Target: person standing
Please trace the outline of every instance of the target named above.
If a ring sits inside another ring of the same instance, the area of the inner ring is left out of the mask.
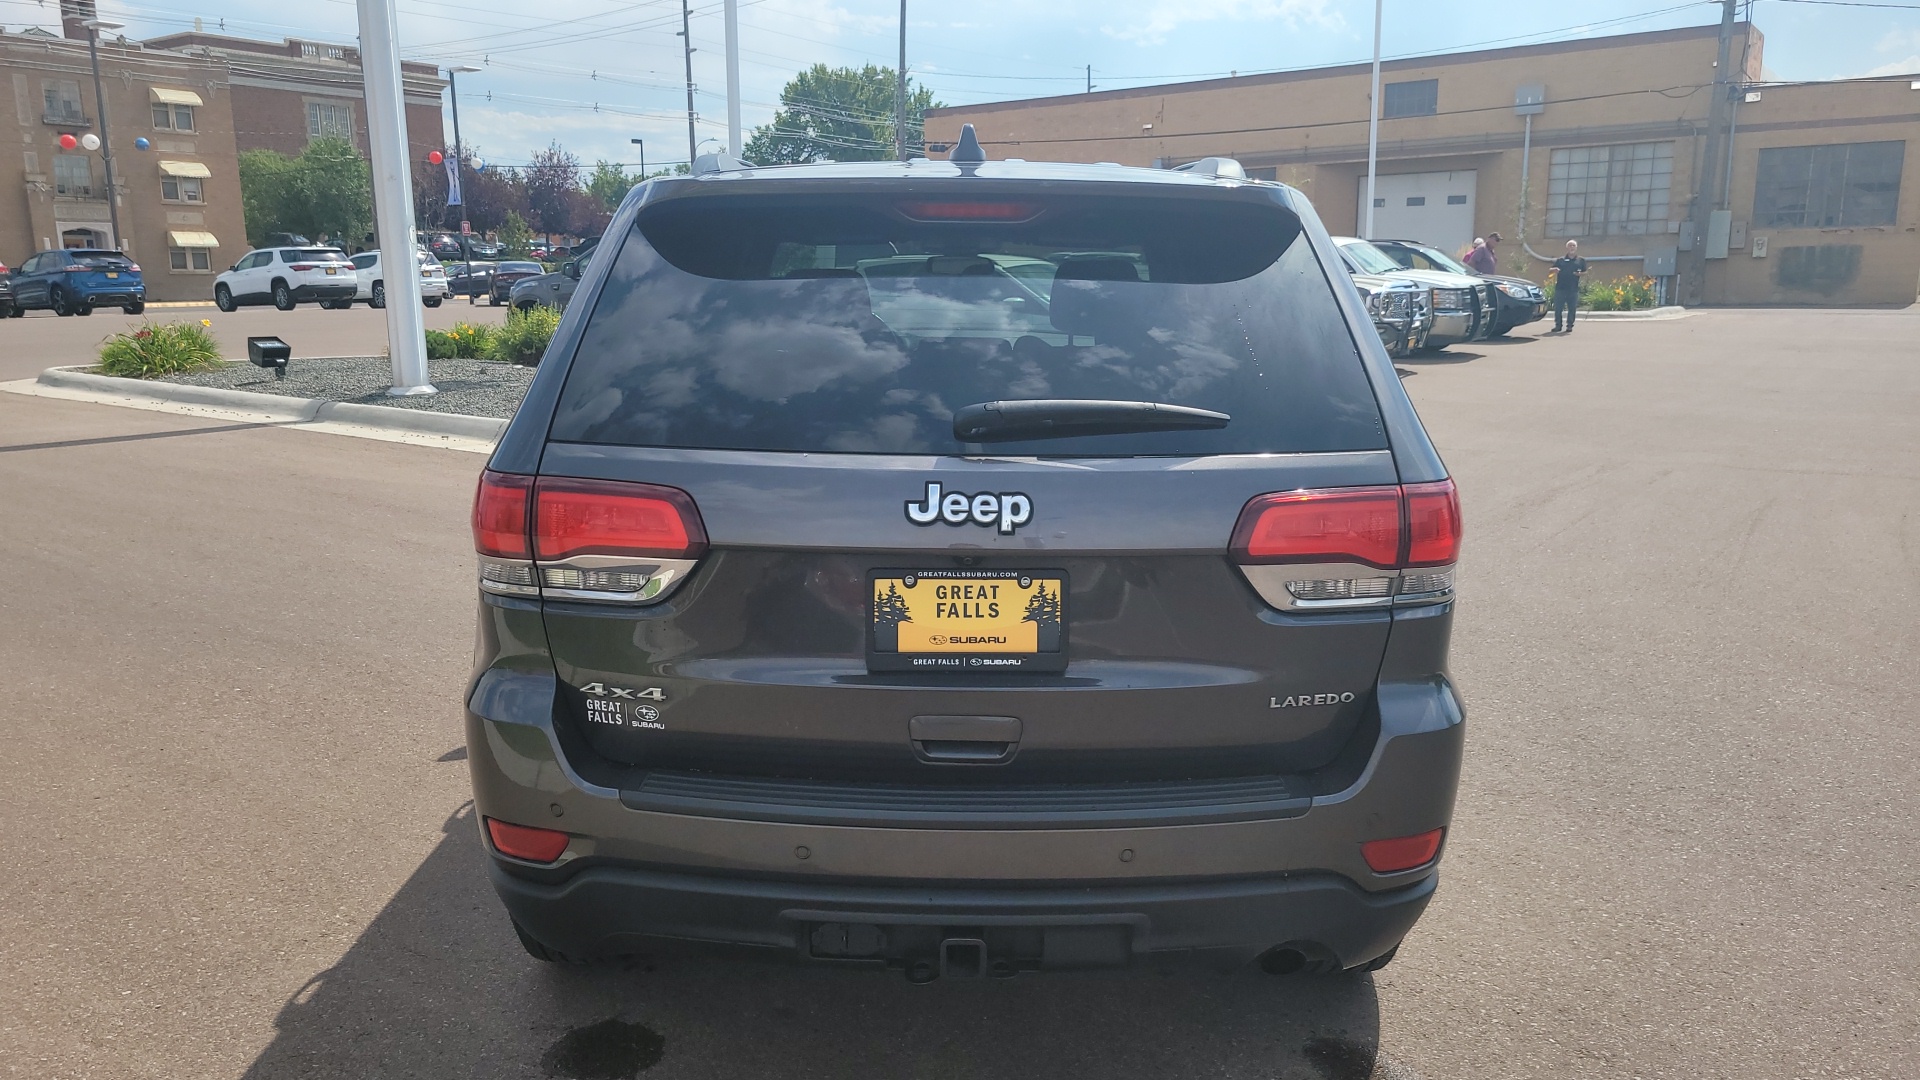
[[[1496,265],[1487,239],[1476,238],[1472,249],[1462,261],[1469,269],[1482,276],[1492,273]]]
[[[1551,264],[1555,275],[1555,285],[1553,306],[1555,323],[1553,332],[1563,332],[1562,314],[1564,310],[1564,331],[1571,334],[1579,302],[1580,281],[1588,267],[1587,260],[1578,256],[1578,240],[1569,240],[1566,245],[1565,254]]]

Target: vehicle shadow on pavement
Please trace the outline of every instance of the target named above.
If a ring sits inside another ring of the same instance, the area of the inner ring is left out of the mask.
[[[1465,363],[1483,358],[1485,354],[1453,348],[1438,352],[1416,352],[1408,356],[1399,358],[1395,363],[1410,365],[1441,365]],[[1477,341],[1475,345],[1486,344]]]
[[[896,972],[676,954],[580,967],[543,965],[524,955],[485,877],[484,859],[469,806],[448,819],[445,837],[338,963],[295,992],[276,1018],[277,1034],[245,1074],[248,1080],[294,1077],[675,1077],[1100,1077],[1244,1076],[1360,1080],[1376,1075],[1378,1004],[1371,976],[1274,977],[1248,967],[1230,972],[1131,970],[910,985]]]

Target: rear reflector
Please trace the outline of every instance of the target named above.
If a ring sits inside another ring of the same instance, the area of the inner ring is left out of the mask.
[[[553,561],[586,554],[682,559],[697,558],[707,547],[703,525],[691,497],[679,489],[639,483],[547,477],[539,479],[535,490],[534,527],[535,558]]]
[[[1250,501],[1241,514],[1232,541],[1232,551],[1241,562],[1324,562],[1357,561],[1386,569],[1396,566],[1401,543],[1400,493],[1397,487],[1375,487],[1294,491],[1260,496]]]
[[[1370,841],[1362,845],[1363,858],[1374,872],[1382,874],[1406,871],[1423,866],[1433,861],[1437,854],[1445,829],[1435,829],[1418,835]]]
[[[897,204],[899,210],[908,217],[921,221],[990,221],[1023,222],[1037,216],[1041,206],[1030,203],[954,201],[950,202],[905,202]]]
[[[503,854],[530,862],[549,863],[556,861],[566,848],[570,839],[567,833],[548,829],[523,826],[487,818],[486,823],[489,836],[495,848]]]
[[[509,559],[530,559],[528,513],[533,477],[485,470],[481,475],[473,509],[471,522],[476,550],[479,554]]]

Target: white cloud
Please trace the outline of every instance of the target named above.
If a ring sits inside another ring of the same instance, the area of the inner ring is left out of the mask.
[[[1883,53],[1890,53],[1909,48],[1920,51],[1920,29],[1911,30],[1896,28],[1889,31],[1876,42],[1875,51]]]
[[[1156,45],[1164,42],[1169,33],[1187,23],[1227,20],[1246,22],[1280,20],[1292,31],[1307,25],[1333,30],[1344,28],[1344,21],[1338,12],[1330,10],[1329,0],[1152,0],[1138,19],[1116,25],[1102,25],[1102,32],[1112,37],[1142,45]]]
[[[1867,71],[1856,77],[1868,78],[1910,74],[1920,74],[1920,52],[1905,58],[1880,65]]]

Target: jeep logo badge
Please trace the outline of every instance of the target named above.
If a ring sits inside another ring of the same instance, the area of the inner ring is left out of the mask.
[[[944,492],[940,482],[928,482],[923,500],[905,502],[906,517],[915,525],[928,526],[940,521],[956,526],[972,523],[997,528],[1001,534],[1010,534],[1031,519],[1033,507],[1031,499],[1023,493],[1011,492],[967,494],[956,492]]]

